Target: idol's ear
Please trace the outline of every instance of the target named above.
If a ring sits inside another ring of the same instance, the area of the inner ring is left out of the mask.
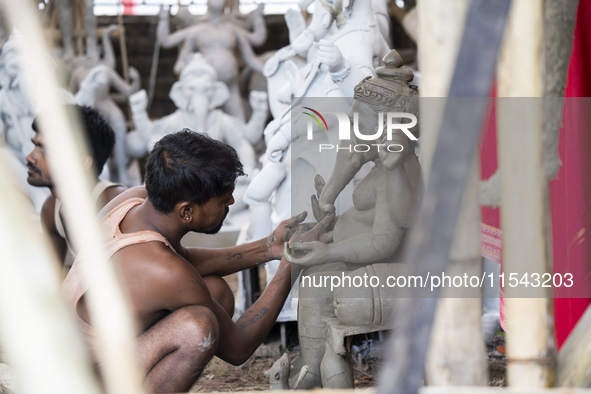
[[[209,110],[217,108],[221,106],[229,100],[230,94],[229,90],[227,86],[224,82],[217,81],[214,85],[214,89],[211,97],[209,101]]]
[[[183,91],[181,82],[178,81],[173,84],[169,94],[169,96],[174,103],[177,108],[184,109],[188,107],[189,102],[189,98],[186,97]]]

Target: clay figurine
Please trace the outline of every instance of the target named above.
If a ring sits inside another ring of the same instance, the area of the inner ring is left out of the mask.
[[[396,129],[389,141],[385,135],[374,141],[362,141],[355,135],[356,143],[383,144],[381,149],[374,148],[362,153],[339,150],[331,176],[327,182],[317,175],[314,182],[318,194],[312,198],[315,217],[319,220],[335,211],[334,201],[364,163],[373,162],[374,166],[353,191],[354,206],[337,218],[332,234],[332,242],[308,242],[295,244],[286,251],[286,258],[293,263],[308,267],[300,277],[298,320],[300,351],[289,381],[295,381],[302,366],[308,366],[309,370],[299,386],[306,389],[320,386],[334,388],[353,388],[352,370],[342,340],[346,332],[365,332],[383,329],[389,325],[393,314],[394,299],[383,289],[374,289],[369,286],[358,288],[353,295],[351,288],[341,287],[331,290],[330,286],[313,287],[304,277],[320,279],[325,274],[352,277],[368,275],[384,278],[390,275],[399,275],[403,267],[398,262],[397,253],[406,231],[412,225],[414,206],[421,186],[421,170],[414,148],[415,141]],[[402,59],[396,51],[391,51],[383,60],[386,66],[377,68],[377,78],[366,78],[356,86],[352,113],[358,113],[360,130],[364,135],[374,135],[378,126],[379,112],[402,112],[418,115],[418,91],[408,85],[414,76],[410,70],[402,66]],[[409,129],[418,138],[418,127]]]

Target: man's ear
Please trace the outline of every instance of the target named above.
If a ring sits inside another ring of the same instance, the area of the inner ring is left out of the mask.
[[[85,156],[83,160],[83,164],[85,169],[91,169],[93,165],[93,158],[90,156]]]
[[[180,220],[185,223],[192,221],[194,212],[193,207],[191,203],[184,201],[186,202],[180,202],[177,210]]]

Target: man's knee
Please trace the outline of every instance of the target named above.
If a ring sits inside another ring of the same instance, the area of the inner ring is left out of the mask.
[[[234,312],[235,301],[233,292],[225,280],[220,277],[216,276],[207,276],[203,278],[208,288],[213,299],[214,299],[227,311],[229,316],[232,317]]]
[[[214,354],[218,345],[219,331],[219,327],[217,319],[211,310],[202,306],[189,306],[178,309],[175,313],[178,326],[177,335],[179,334],[183,337],[184,347],[192,351],[205,352]]]

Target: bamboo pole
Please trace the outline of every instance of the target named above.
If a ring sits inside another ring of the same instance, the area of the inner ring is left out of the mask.
[[[430,97],[423,101],[421,112],[429,115],[421,117],[421,158],[423,165],[423,174],[428,175],[445,103],[456,60],[469,1],[465,0],[455,0],[444,2],[437,0],[422,0],[417,4],[420,24],[419,47],[422,73],[421,98]],[[427,384],[440,386],[487,385],[487,371],[485,350],[481,330],[482,300],[478,298],[451,298],[443,292],[437,308],[426,364],[426,372]],[[469,182],[464,196],[463,209],[460,216],[450,254],[449,275],[481,275],[481,267],[479,227],[479,207],[476,197],[479,174],[478,155],[475,155]]]
[[[105,362],[103,371],[107,391],[111,393],[141,393],[141,379],[135,360],[135,348],[134,339],[136,332],[127,303],[112,266],[107,263],[107,257],[100,241],[104,239],[98,225],[95,209],[90,197],[91,183],[88,171],[84,171],[83,158],[84,145],[79,133],[74,133],[70,122],[59,103],[61,102],[47,49],[44,44],[42,33],[30,3],[26,1],[3,0],[10,22],[23,34],[26,45],[21,49],[25,63],[25,72],[34,78],[32,97],[45,104],[46,108],[40,115],[40,126],[44,133],[46,148],[55,154],[49,154],[49,162],[59,195],[63,203],[66,222],[75,246],[87,254],[82,266],[85,276],[89,281],[89,290],[86,296],[89,312],[98,336],[99,358]],[[36,379],[32,376],[28,379]]]
[[[501,219],[503,227],[503,268],[505,275],[507,346],[507,374],[509,386],[519,388],[541,388],[549,386],[553,377],[554,357],[552,342],[550,293],[541,288],[516,289],[507,285],[510,274],[518,278],[530,278],[533,273],[542,274],[551,271],[546,240],[547,222],[546,218],[547,200],[547,189],[542,168],[542,101],[536,98],[542,96],[543,0],[520,0],[513,3],[503,49],[498,66],[498,90],[497,129],[499,145],[499,166],[501,173]],[[516,298],[526,296],[538,298]]]
[[[47,251],[47,243],[34,228],[30,207],[25,206],[23,197],[17,191],[17,186],[0,151],[0,238],[2,245],[0,249],[0,338],[6,359],[14,371],[19,393],[79,393],[98,394],[99,390],[91,370],[88,358],[84,351],[82,340],[61,296],[59,289],[60,275],[55,256]]]

